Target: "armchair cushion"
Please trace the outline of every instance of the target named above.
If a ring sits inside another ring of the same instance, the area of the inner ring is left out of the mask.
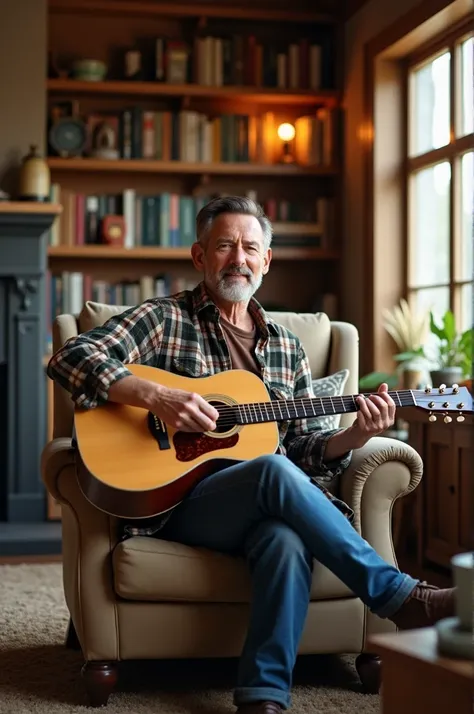
[[[128,600],[151,601],[177,601],[227,603],[250,602],[250,580],[247,568],[243,559],[202,548],[191,547],[178,543],[152,538],[134,537],[118,543],[113,553],[113,563],[114,585],[117,595]],[[353,593],[330,571],[316,561],[314,565],[311,599],[315,600],[354,597]]]

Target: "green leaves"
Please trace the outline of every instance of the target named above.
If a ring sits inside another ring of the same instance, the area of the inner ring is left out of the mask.
[[[434,319],[433,312],[430,311],[430,331],[434,334],[441,340],[446,340],[451,346],[456,337],[456,330],[454,314],[449,310],[447,310],[443,317],[442,327],[438,327]]]
[[[397,354],[393,355],[394,360],[401,363],[405,362],[409,362],[413,360],[421,358],[425,358],[424,349],[421,345],[420,347],[415,350],[402,352]]]
[[[473,346],[473,340],[474,332],[473,328],[468,329],[460,335],[456,330],[455,320],[453,312],[449,310],[443,315],[441,327],[436,323],[432,312],[430,312],[430,330],[439,339],[438,352],[438,360],[440,368],[456,366],[462,367],[463,371],[463,376],[471,376],[472,368]]]
[[[389,389],[392,389],[396,387],[398,383],[398,379],[397,375],[383,372],[375,371],[364,376],[359,379],[359,389],[362,391],[376,391],[382,383],[387,383]]]

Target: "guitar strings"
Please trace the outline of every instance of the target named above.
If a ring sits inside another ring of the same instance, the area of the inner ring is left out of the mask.
[[[358,409],[354,396],[340,396],[334,397],[315,398],[310,397],[292,400],[272,400],[268,402],[240,404],[231,406],[225,405],[219,405],[215,407],[219,413],[218,422],[220,426],[233,425],[237,423],[246,424],[240,420],[248,416],[253,422],[284,421],[300,418],[313,418],[329,414],[324,409],[323,402],[333,409],[332,415],[341,412],[334,411],[335,406],[332,400],[337,399],[342,401],[336,406],[343,406],[345,411],[353,412]],[[398,393],[401,402],[400,406],[414,406],[413,396],[410,390]],[[317,402],[323,410],[316,413],[300,415],[297,412],[298,407],[314,411],[315,407],[314,402]],[[282,409],[287,410],[288,416],[283,415]],[[281,414],[275,413],[277,408]],[[410,401],[405,404],[406,398]],[[291,414],[291,409],[296,412]],[[271,406],[271,415],[269,410]]]
[[[321,398],[315,397],[306,397],[294,399],[287,399],[271,400],[267,402],[263,402],[245,403],[233,405],[214,405],[221,415],[229,413],[233,413],[237,410],[244,410],[267,409],[271,407],[273,411],[276,408],[281,409],[296,408],[300,406],[304,408],[313,408],[313,404],[323,406],[327,405],[330,408],[334,409],[335,405],[334,400],[341,400],[336,403],[336,406],[355,406],[356,402],[354,396],[344,396],[326,397]],[[400,401],[408,399],[408,403],[401,405],[406,406],[414,405],[414,400],[410,390],[406,390],[407,393],[398,392],[401,397]]]

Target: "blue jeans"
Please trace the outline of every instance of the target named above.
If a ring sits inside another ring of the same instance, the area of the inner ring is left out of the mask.
[[[274,701],[286,708],[290,705],[290,694],[294,664],[309,605],[313,557],[326,566],[352,590],[373,612],[382,617],[388,617],[397,611],[418,582],[385,562],[357,532],[343,515],[297,466],[281,455],[270,455],[234,465],[206,478],[195,487],[187,499],[178,506],[160,534],[164,538],[182,543],[245,556],[252,577],[252,598],[248,632],[240,660],[234,701],[237,705],[264,700]]]

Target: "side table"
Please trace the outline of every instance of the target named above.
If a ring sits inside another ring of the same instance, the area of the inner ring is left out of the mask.
[[[446,714],[450,712],[457,714],[472,714],[474,702],[474,661],[452,659],[438,656],[437,647],[437,634],[435,628],[422,628],[422,629],[386,634],[373,635],[368,642],[370,651],[379,654],[382,660],[381,714]]]

